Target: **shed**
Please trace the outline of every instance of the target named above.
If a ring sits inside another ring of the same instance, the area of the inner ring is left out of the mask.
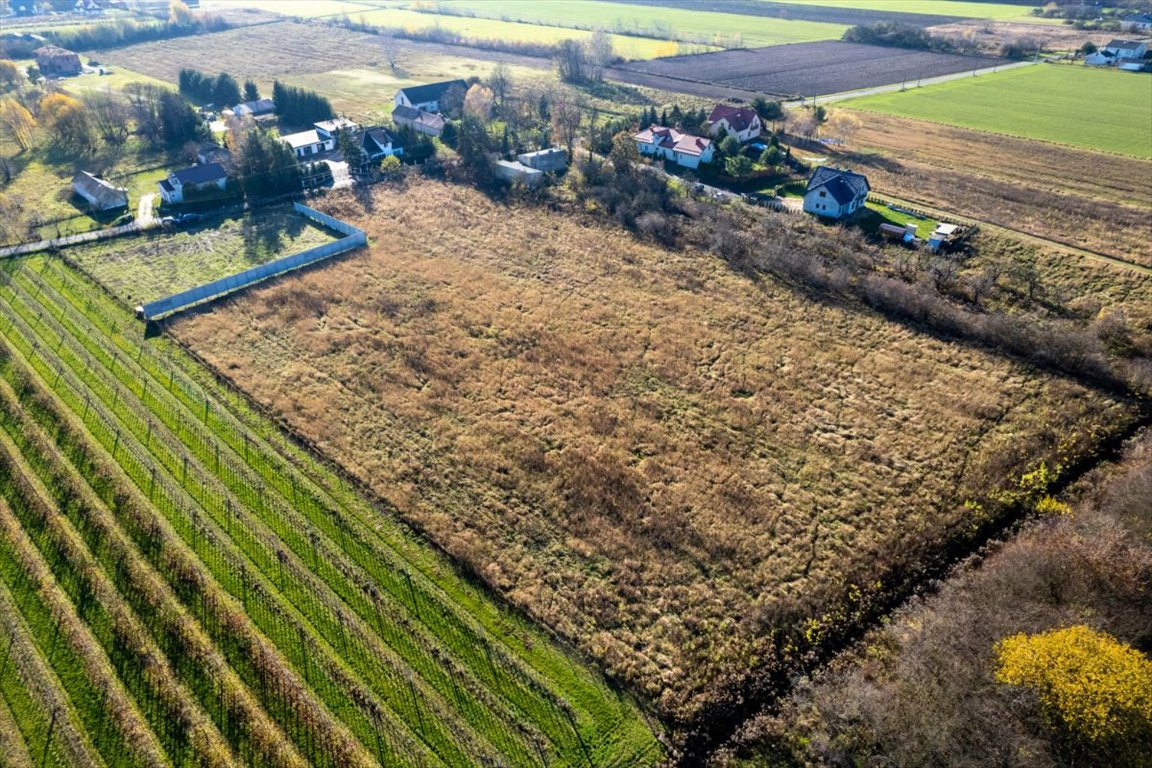
[[[542,171],[527,166],[517,161],[498,160],[493,162],[493,172],[498,179],[510,183],[522,183],[528,186],[535,186],[540,183],[544,175]]]
[[[127,207],[129,198],[127,190],[116,186],[105,180],[85,171],[81,171],[72,178],[72,187],[76,194],[84,198],[92,211],[101,212]]]
[[[568,167],[568,158],[564,149],[557,147],[553,147],[542,150],[521,154],[517,158],[520,163],[531,168],[544,172],[551,172],[563,170]]]

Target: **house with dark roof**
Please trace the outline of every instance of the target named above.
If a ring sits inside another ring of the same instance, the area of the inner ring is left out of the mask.
[[[638,151],[643,155],[660,157],[674,162],[683,167],[695,169],[702,163],[708,163],[712,161],[715,149],[710,139],[680,132],[672,128],[654,125],[634,135]]]
[[[204,142],[197,147],[196,154],[196,163],[203,164],[218,163],[227,170],[231,165],[232,161],[231,151],[212,142]]]
[[[398,156],[403,154],[403,147],[399,146],[395,137],[385,129],[381,127],[369,127],[362,130],[358,135],[358,139],[361,148],[370,162],[375,162],[387,156]]]
[[[127,207],[129,198],[127,190],[116,186],[103,179],[85,171],[81,171],[72,178],[72,188],[77,195],[85,199],[91,211],[96,212],[103,212]]]
[[[159,182],[160,195],[164,202],[170,204],[186,202],[190,195],[196,197],[205,197],[225,190],[228,176],[224,168],[217,162],[193,166],[176,172],[171,172],[167,178]]]
[[[239,104],[233,107],[233,114],[239,118],[250,117],[255,118],[274,114],[276,110],[276,103],[271,99],[265,98]]]
[[[707,122],[709,134],[714,137],[721,138],[728,136],[732,136],[742,143],[749,141],[760,136],[762,129],[762,122],[755,110],[723,104],[716,104]]]
[[[803,209],[807,212],[824,218],[839,219],[848,217],[864,206],[870,191],[870,186],[866,176],[847,170],[821,166],[812,173],[805,191]]]
[[[54,45],[46,45],[34,51],[37,65],[44,77],[54,77],[78,75],[83,71],[82,63],[78,54]]]
[[[391,115],[394,124],[398,126],[407,126],[420,133],[435,137],[439,137],[443,132],[446,121],[443,116],[412,107],[404,106],[396,106]]]
[[[405,88],[398,91],[394,100],[395,105],[414,108],[434,113],[444,111],[441,103],[449,90],[457,87],[461,89],[461,97],[468,87],[465,80],[453,80],[427,84]]]
[[[1148,44],[1140,41],[1114,39],[1100,50],[1111,53],[1116,57],[1119,63],[1124,63],[1124,60],[1138,60],[1143,58],[1148,51]]]
[[[1123,18],[1122,23],[1122,27],[1125,31],[1132,32],[1143,33],[1152,32],[1152,13],[1146,13],[1144,14],[1134,15]]]

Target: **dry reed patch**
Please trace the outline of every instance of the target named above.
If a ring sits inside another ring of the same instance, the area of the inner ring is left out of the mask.
[[[404,192],[376,191],[367,213],[346,197],[327,207],[365,228],[375,240],[370,252],[257,290],[175,324],[175,332],[513,600],[671,709],[758,660],[757,642],[772,625],[787,628],[827,609],[846,581],[875,577],[877,564],[917,556],[928,543],[972,521],[960,504],[1057,450],[1078,452],[1127,418],[1123,407],[1067,381],[1035,373],[995,356],[924,336],[865,312],[807,299],[770,281],[754,284],[705,254],[667,251],[637,243],[622,231],[538,208],[502,207],[468,189],[421,181]]]
[[[1148,265],[1152,264],[1152,248],[1146,235],[1152,222],[1152,162],[875,113],[860,114],[865,126],[852,143],[866,151],[842,153],[838,160],[858,166],[881,192],[926,203],[967,216]]]

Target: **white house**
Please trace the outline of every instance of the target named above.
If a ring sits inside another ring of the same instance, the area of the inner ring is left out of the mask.
[[[408,106],[396,106],[391,115],[393,122],[398,126],[407,126],[418,132],[435,137],[439,137],[443,131],[446,121],[443,116]]]
[[[360,145],[368,160],[372,162],[379,160],[387,156],[399,156],[403,154],[403,147],[398,145],[395,138],[388,131],[381,127],[370,127],[365,129],[358,134]]]
[[[457,79],[448,81],[426,84],[402,89],[397,92],[394,101],[395,106],[409,107],[435,113],[443,111],[441,104],[446,93],[455,87],[461,88],[461,97],[468,87],[465,81]]]
[[[849,216],[864,206],[871,188],[867,179],[864,175],[845,170],[820,165],[813,173],[809,180],[804,197],[804,211],[826,218],[839,219]]]
[[[227,172],[218,162],[194,166],[172,173],[165,179],[159,182],[160,195],[164,202],[169,204],[184,202],[189,194],[194,194],[198,192],[210,193],[214,190],[224,191],[227,183]]]
[[[313,123],[319,137],[324,140],[335,140],[336,134],[342,130],[354,132],[358,130],[358,124],[345,118],[340,117],[325,121]]]
[[[708,129],[711,136],[716,137],[732,136],[742,143],[750,141],[760,136],[762,131],[762,122],[755,110],[722,104],[717,104],[708,119]]]
[[[127,207],[128,203],[128,193],[126,189],[118,187],[84,170],[75,175],[72,181],[72,187],[76,194],[85,199],[92,211],[101,212]]]
[[[322,138],[316,129],[281,136],[279,140],[293,150],[298,160],[332,150],[336,143],[334,138]]]
[[[715,149],[710,139],[683,133],[671,128],[653,125],[634,136],[639,152],[644,155],[663,157],[687,168],[696,169],[702,163],[708,163],[712,161]]]
[[[1113,54],[1116,58],[1119,64],[1126,63],[1130,61],[1142,59],[1148,51],[1148,44],[1144,42],[1127,40],[1114,39],[1101,49],[1102,51]]]

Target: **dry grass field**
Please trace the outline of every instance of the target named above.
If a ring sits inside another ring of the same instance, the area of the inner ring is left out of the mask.
[[[864,125],[847,150],[832,153],[837,162],[851,165],[865,172],[876,189],[901,198],[922,202],[977,219],[1114,256],[1152,267],[1152,245],[1147,237],[1152,207],[1152,162],[876,113],[857,113]]]
[[[807,620],[823,618],[858,586],[875,589],[879,570],[979,523],[982,513],[962,502],[985,497],[1046,459],[1050,468],[1067,463],[1128,422],[1127,407],[1071,382],[965,346],[951,344],[854,308],[813,299],[770,280],[750,281],[704,253],[667,251],[636,242],[624,232],[574,215],[493,203],[475,190],[422,181],[404,191],[376,190],[364,209],[350,197],[327,198],[327,209],[367,230],[374,243],[368,252],[268,285],[176,321],[170,330],[508,597],[680,718],[700,714],[731,680],[772,660],[772,639],[820,636]]]

